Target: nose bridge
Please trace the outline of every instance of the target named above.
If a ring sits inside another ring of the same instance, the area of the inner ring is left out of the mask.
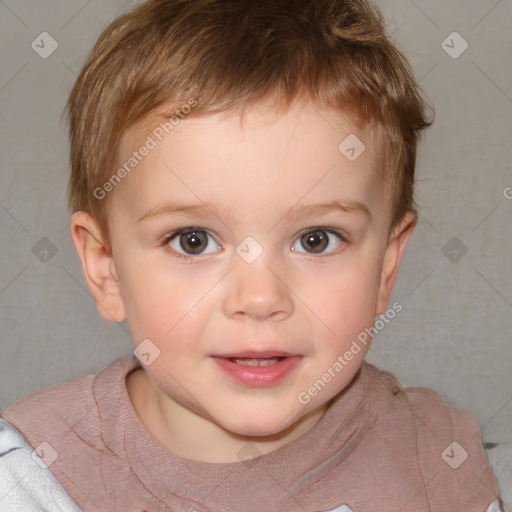
[[[270,269],[266,255],[261,255],[257,260],[249,263],[242,258],[237,256],[234,268],[230,275],[230,280],[227,293],[225,297],[223,306],[225,314],[232,318],[238,318],[246,316],[261,320],[269,319],[278,320],[284,319],[292,314],[294,306],[291,294],[278,272]]]

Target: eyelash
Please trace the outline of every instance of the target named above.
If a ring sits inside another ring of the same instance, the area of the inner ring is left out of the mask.
[[[298,235],[296,239],[300,239],[304,235],[311,232],[319,231],[323,231],[338,237],[341,242],[346,246],[349,242],[349,241],[345,233],[336,230],[325,226],[314,226],[301,231]],[[213,237],[206,229],[198,227],[187,227],[178,229],[166,235],[162,242],[162,246],[167,246],[172,239],[184,233],[192,231],[202,231]],[[200,255],[186,255],[170,249],[175,257],[179,258],[186,262],[191,263]],[[325,257],[337,252],[336,250],[328,253],[319,253],[317,257]],[[315,258],[315,254],[306,252],[309,256]]]

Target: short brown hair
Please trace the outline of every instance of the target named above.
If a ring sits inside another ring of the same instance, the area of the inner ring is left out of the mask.
[[[120,139],[125,130],[163,106],[178,106],[193,98],[196,102],[192,114],[242,109],[272,95],[285,110],[297,97],[305,97],[316,105],[351,114],[359,125],[375,123],[383,128],[388,167],[392,169],[393,201],[392,221],[393,227],[413,205],[413,188],[417,141],[420,131],[431,124],[425,112],[430,108],[422,98],[407,61],[387,37],[381,14],[366,0],[148,0],[115,20],[101,33],[75,83],[66,106],[69,124],[71,173],[68,189],[69,205],[73,211],[84,210],[96,219],[108,241],[108,197],[98,200],[93,192],[112,176]]]

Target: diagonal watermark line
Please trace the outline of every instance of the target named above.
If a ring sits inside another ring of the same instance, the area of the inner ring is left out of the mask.
[[[432,271],[423,279],[406,295],[407,297],[413,293],[419,286],[431,276],[438,267],[438,265],[436,265]]]
[[[188,389],[183,386],[181,382],[176,379],[168,370],[169,369],[165,368],[166,373],[175,381],[177,385],[179,385],[181,388],[200,409],[208,413],[209,417],[211,415],[208,410]]]
[[[480,428],[480,432],[477,432],[474,437],[478,436],[476,435],[481,435],[486,426],[494,420],[494,418],[498,416],[502,410],[506,408],[508,404],[512,402],[512,396],[492,417],[482,426]]]
[[[416,496],[425,490],[427,487],[440,473],[436,473],[432,478],[430,478],[428,482],[424,483],[424,485],[418,490],[416,494],[409,499],[399,510],[398,512],[399,512],[405,509],[409,504],[412,501],[416,498]]]
[[[225,484],[226,482],[233,473],[235,470],[235,468],[233,468],[226,477],[211,489],[209,493],[202,497],[202,501],[201,505],[204,506],[206,505],[206,501],[209,496],[221,485]],[[192,511],[193,509],[188,509]]]
[[[10,213],[3,205],[1,205],[0,203],[0,208],[1,208],[18,224],[28,235],[29,231]]]
[[[326,173],[319,178],[317,182],[312,185],[309,190],[306,191],[303,195],[278,221],[273,224],[271,228],[267,231],[267,234],[271,232],[275,227],[278,224],[288,215],[291,210],[297,206],[297,204],[301,202],[303,198],[325,178],[336,166],[336,164],[334,164]]]
[[[4,0],[0,0],[0,3],[6,7],[28,30],[29,26],[6,4]]]
[[[474,61],[472,61],[473,65],[493,84],[509,101],[510,102],[512,103],[512,99],[492,80]]]
[[[61,27],[61,30],[65,28],[75,17],[79,15],[79,13],[93,0],[88,0],[85,5],[81,6],[83,7],[81,8]]]
[[[418,83],[422,83],[420,82],[428,75],[438,66],[439,62],[437,62],[421,77],[418,81]]]
[[[481,222],[471,230],[471,233],[473,233],[488,217],[499,207],[500,203],[498,203],[498,205],[494,208],[493,209],[487,216],[483,218]]]
[[[60,265],[61,267],[85,292],[94,299],[94,298],[88,289],[73,276],[71,272],[69,272],[61,263]],[[99,305],[109,316],[113,318],[113,316],[104,306],[100,304],[95,301],[97,305]],[[129,334],[130,334],[128,329],[121,323],[123,322],[114,322],[116,323],[124,330]]]
[[[165,332],[164,336],[167,336],[171,330],[172,330],[182,321],[184,317],[188,315],[211,291],[214,288],[232,271],[234,267],[231,267],[222,277],[203,294],[190,308],[187,312],[182,315],[180,319],[176,322]]]
[[[423,11],[413,0],[409,0],[409,2],[415,6],[436,28],[439,28],[439,26]]]
[[[233,232],[229,226],[210,208],[206,202],[202,199],[176,174],[168,165],[164,163],[164,166],[183,184],[201,203],[220,221],[232,234]]]
[[[30,473],[30,469],[24,476],[20,478],[12,488],[7,491],[4,495],[0,497],[0,505],[1,505],[3,500],[23,481]]]
[[[293,494],[290,494],[290,492],[280,484],[278,480],[269,472],[268,474],[281,489],[303,510],[307,512],[307,509],[303,507],[301,503],[297,500]]]
[[[474,472],[472,468],[471,471],[471,472],[475,478],[479,481],[482,486],[486,488],[489,492],[489,494],[492,494],[494,498],[495,499],[499,499],[499,496],[495,494],[494,493],[494,489],[488,485],[488,483],[481,479],[479,475]]]
[[[288,418],[290,416],[293,414],[293,411],[290,411],[276,426],[275,428],[270,431],[269,436],[280,432],[279,428]]]
[[[433,225],[423,214],[419,213],[418,212],[418,217],[427,223],[435,232],[439,234],[439,232]]]
[[[478,271],[474,265],[472,265],[472,267],[476,273],[478,273],[483,280],[505,301],[508,305],[512,307],[512,305],[499,291],[482,273]]]
[[[3,287],[0,291],[0,295],[17,279],[29,266],[30,265],[26,265],[4,288]]]
[[[332,130],[335,131],[335,127],[323,116],[317,108],[307,100],[306,99],[306,103],[310,106],[311,109],[315,111],[320,118],[325,121]],[[351,132],[350,131],[346,125],[342,123],[341,123],[347,130],[347,131]]]
[[[69,221],[66,226],[60,230],[61,235],[65,230],[69,229],[71,223]]]
[[[490,14],[490,12],[494,10],[502,1],[503,0],[497,0],[499,1],[481,17],[481,18],[470,28],[473,29]]]
[[[78,76],[65,62],[61,60],[61,62],[76,79]]]
[[[294,296],[313,314],[333,335],[337,335],[336,334],[318,315],[299,297],[281,278],[266,265],[266,267],[273,275],[279,279]]]
[[[16,72],[14,76],[5,83],[0,89],[0,91],[1,91],[11,83],[23,70],[28,64],[28,62],[26,62],[24,66]]]
[[[102,512],[102,509],[92,500],[91,500],[90,496],[83,491],[74,480],[71,479],[68,474],[63,471],[62,472],[63,474],[68,480],[70,482],[74,485],[87,500],[88,509],[91,504],[100,512]],[[74,500],[76,504],[76,502],[74,499],[73,502]]]

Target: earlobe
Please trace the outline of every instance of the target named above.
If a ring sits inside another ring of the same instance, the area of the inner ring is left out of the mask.
[[[89,290],[95,300],[98,311],[103,318],[109,321],[118,322],[124,320],[126,314],[120,286],[112,254],[102,237],[98,224],[87,212],[79,211],[73,214],[71,218],[70,229],[71,238],[80,260],[85,280]]]
[[[390,237],[383,262],[381,274],[381,279],[378,296],[375,309],[375,316],[382,314],[386,310],[392,290],[405,249],[409,241],[417,221],[417,214],[412,211],[407,212],[394,230]]]

